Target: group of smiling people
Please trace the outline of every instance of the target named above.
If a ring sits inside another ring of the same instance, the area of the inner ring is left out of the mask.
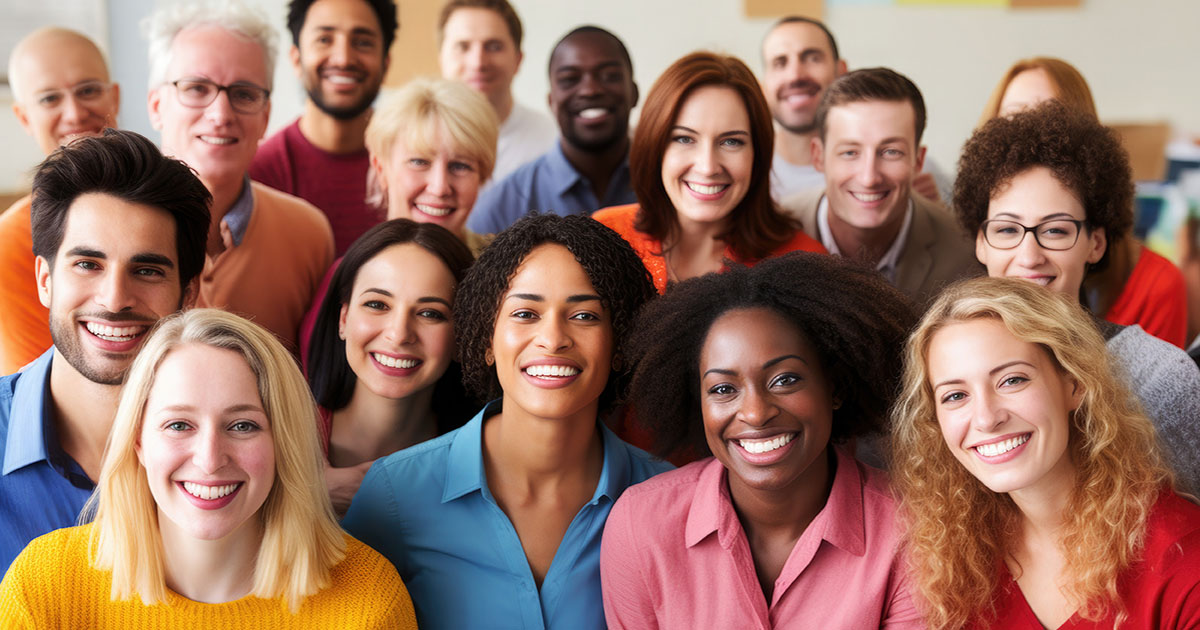
[[[530,215],[492,238],[396,217],[365,232],[331,270],[306,332],[302,367],[270,333],[240,317],[213,309],[193,309],[162,319],[126,375],[98,486],[81,525],[37,538],[16,560],[0,585],[0,614],[6,627],[199,627],[204,623],[268,627],[585,628],[1200,628],[1200,509],[1181,494],[1197,482],[1195,422],[1200,376],[1184,354],[1143,340],[1141,330],[1102,322],[1082,305],[1085,282],[1132,227],[1132,189],[1128,161],[1112,131],[1057,101],[986,122],[966,144],[953,201],[987,276],[951,284],[929,304],[915,305],[874,270],[824,251],[769,199],[772,125],[751,71],[734,58],[697,52],[676,62],[649,92],[630,161],[639,204],[587,216]],[[486,136],[475,179],[486,179],[494,160],[494,132],[471,130],[481,99],[456,83],[419,80],[375,113],[367,143],[431,152]],[[159,475],[186,458],[218,482],[185,499]],[[680,165],[723,171],[733,183],[688,193],[675,186]],[[188,584],[188,575],[208,566],[233,567],[225,584]],[[1055,275],[1012,278],[1023,259],[1052,260]],[[709,133],[711,119],[730,119],[741,133]],[[384,181],[382,196],[404,199],[403,181]],[[221,540],[197,554],[194,540]]]

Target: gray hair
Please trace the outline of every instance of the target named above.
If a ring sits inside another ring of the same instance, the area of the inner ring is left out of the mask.
[[[260,45],[264,52],[267,74],[267,90],[272,89],[279,34],[260,11],[251,8],[237,0],[202,0],[175,3],[160,9],[142,21],[141,27],[149,42],[149,89],[153,90],[167,81],[166,73],[172,58],[172,45],[176,36],[184,29],[200,26],[216,26],[237,34]]]

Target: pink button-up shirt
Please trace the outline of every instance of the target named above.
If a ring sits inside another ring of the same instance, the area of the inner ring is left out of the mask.
[[[772,601],[767,601],[758,581],[749,544],[730,498],[726,469],[712,457],[663,474],[627,489],[610,513],[602,541],[601,568],[604,608],[609,629],[782,628],[862,629],[866,628],[917,629],[925,627],[910,596],[910,589],[899,553],[894,501],[883,474],[837,449],[835,478],[827,503],[798,540],[775,583]]]

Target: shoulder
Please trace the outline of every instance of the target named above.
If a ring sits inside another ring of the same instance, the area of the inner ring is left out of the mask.
[[[772,252],[772,255],[776,256],[795,251],[801,251],[819,253],[828,253],[827,250],[821,243],[801,229],[797,229],[791,239],[781,245]]]
[[[943,205],[929,200],[917,194],[911,194],[914,211],[914,227],[919,226],[918,218],[939,237],[969,245],[970,239],[950,210]]]
[[[1185,284],[1182,272],[1174,263],[1147,247],[1143,247],[1140,255],[1128,282],[1144,283],[1158,287],[1164,293],[1164,297],[1182,297],[1182,293],[1177,293],[1184,290]]]
[[[816,233],[816,215],[820,201],[825,195],[824,187],[805,190],[785,198],[779,204],[782,213],[801,223],[805,232],[812,234]]]
[[[557,136],[557,128],[553,120],[548,114],[535,110],[520,103],[515,103],[509,118],[513,124],[513,130],[525,134],[533,136],[548,136],[552,138]]]
[[[440,501],[445,484],[447,467],[454,438],[459,434],[461,428],[380,458],[372,465],[364,479],[360,492],[365,495],[380,493],[389,501],[396,504],[420,501],[422,497],[432,500]]]
[[[264,212],[264,218],[268,218],[275,222],[287,222],[289,235],[294,235],[298,229],[332,237],[332,231],[328,221],[322,212],[310,203],[296,196],[277,190],[259,182],[252,182],[254,201],[254,212]]]
[[[657,475],[628,487],[616,502],[609,516],[610,527],[605,528],[605,539],[612,538],[611,543],[642,546],[656,548],[660,545],[653,541],[665,541],[682,536],[701,475],[707,465],[716,460],[708,458]]]
[[[31,229],[30,223],[32,195],[27,195],[17,200],[5,210],[0,213],[0,233],[8,233],[22,230],[28,233]]]
[[[345,535],[346,556],[332,568],[329,587],[316,594],[312,599],[311,613],[327,621],[336,621],[339,627],[380,628],[416,628],[415,614],[410,596],[391,562],[370,547],[349,535]]]
[[[55,530],[34,539],[25,547],[13,562],[4,578],[6,583],[10,578],[26,584],[47,584],[64,576],[90,571],[88,552],[93,525],[88,524]]]
[[[1137,324],[1126,327],[1107,342],[1108,349],[1123,366],[1135,389],[1140,390],[1150,381],[1155,381],[1172,389],[1179,389],[1181,394],[1200,390],[1200,373],[1194,361],[1180,348],[1147,333]]]
[[[614,433],[606,429],[609,439],[605,442],[606,448],[610,447],[620,449],[626,458],[629,466],[630,484],[637,484],[666,472],[675,469],[672,464],[654,456],[646,451],[623,440]]]
[[[592,214],[592,218],[623,235],[633,231],[635,220],[640,207],[637,203],[601,209]]]
[[[405,589],[392,563],[371,547],[348,534],[343,534],[346,545],[344,558],[331,569],[331,579],[334,587],[346,585],[357,586],[356,590],[378,590],[381,596],[394,596],[396,592]]]
[[[1159,582],[1172,580],[1186,582],[1183,586],[1189,590],[1200,584],[1200,507],[1186,500],[1171,490],[1166,490],[1152,508],[1147,522],[1141,581],[1148,580]]]
[[[632,505],[654,504],[671,497],[677,497],[681,494],[687,494],[690,503],[690,490],[696,486],[705,467],[714,461],[713,458],[706,458],[673,470],[669,469],[646,480],[629,487],[623,495],[621,500]]]

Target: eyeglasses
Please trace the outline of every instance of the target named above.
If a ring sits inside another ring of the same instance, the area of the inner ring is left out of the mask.
[[[103,97],[111,88],[111,84],[100,81],[86,81],[75,85],[65,90],[50,90],[35,94],[35,102],[41,108],[48,111],[53,111],[63,107],[68,92],[75,101],[87,103],[94,103]]]
[[[186,107],[203,108],[214,102],[221,91],[226,91],[230,105],[234,111],[244,114],[257,114],[263,110],[269,100],[270,90],[249,83],[236,83],[232,85],[220,85],[204,79],[183,79],[169,83],[176,88],[179,102]]]
[[[1032,232],[1038,245],[1046,249],[1058,251],[1070,249],[1076,244],[1084,221],[1067,219],[1055,219],[1030,227],[1008,220],[986,220],[981,226],[985,240],[989,245],[998,249],[1012,249],[1020,245],[1026,234]]]

